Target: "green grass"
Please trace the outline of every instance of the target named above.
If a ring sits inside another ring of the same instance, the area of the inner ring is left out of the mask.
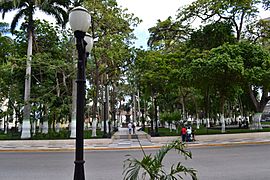
[[[17,133],[14,132],[10,133],[12,132],[8,132],[6,135],[4,132],[0,131],[0,140],[16,140],[20,139],[20,133],[16,132]]]
[[[261,130],[254,130],[239,128],[225,128],[225,134],[242,133],[246,133],[263,132],[270,132],[270,128],[265,128]],[[196,129],[196,134],[199,135],[216,134],[221,134],[221,129],[213,128],[208,128],[208,129],[204,127],[197,130]]]
[[[31,138],[31,139],[36,140],[43,140],[64,139],[69,139],[70,133],[68,130],[62,130],[58,133],[54,132],[52,130],[47,133],[49,134],[44,134],[38,133]],[[226,128],[226,130],[225,134],[236,133],[243,133],[264,132],[270,132],[270,128],[264,128],[261,130],[240,129],[238,128]],[[209,128],[201,127],[200,129],[196,130],[195,135],[206,135],[217,134],[221,134],[221,129],[215,128]],[[4,134],[4,132],[0,130],[0,140],[20,140],[20,136],[21,134],[17,132],[13,132],[9,131],[8,134]],[[170,131],[170,129],[166,128],[159,128],[158,133],[159,131],[159,136],[180,136],[180,130],[179,128],[178,132],[175,130]],[[93,131],[89,130],[84,131],[84,138],[87,139],[91,139],[102,138],[103,134],[103,132],[98,129],[97,131],[97,135],[96,137],[92,137],[92,132]],[[145,132],[150,134],[150,128],[145,128]],[[269,122],[265,122],[268,124],[270,124]],[[192,127],[195,128],[197,127]]]
[[[226,128],[226,130],[225,134],[242,133],[246,133],[263,132],[270,132],[270,128],[265,128],[261,130],[253,130],[247,129],[231,128]],[[221,131],[221,129],[214,128],[210,128],[200,127],[200,129],[196,129],[195,134],[196,135],[205,135],[218,134],[222,134]],[[176,130],[169,131],[171,130],[167,128],[159,128],[159,130],[158,131],[160,136],[180,136],[180,129],[178,130],[178,134]],[[148,129],[146,129],[145,132],[151,134],[148,131]],[[194,127],[192,128],[197,128],[195,127]]]
[[[266,121],[268,122],[261,122],[262,125],[270,125],[270,121]]]
[[[69,139],[70,135],[70,132],[67,130],[62,130],[58,133],[51,130],[49,130],[48,134],[38,133],[37,133],[30,138],[33,140],[45,140],[62,139]],[[20,138],[21,134],[18,132],[8,132],[6,135],[4,132],[0,131],[0,140],[20,140]],[[92,131],[90,130],[85,130],[84,133],[84,137],[85,139],[102,138],[103,132],[102,132],[99,130],[97,130],[97,135],[96,137],[92,137]]]
[[[168,128],[159,128],[158,132],[159,134],[159,136],[179,136],[180,134],[180,130],[178,130],[178,132],[175,130],[170,131]]]

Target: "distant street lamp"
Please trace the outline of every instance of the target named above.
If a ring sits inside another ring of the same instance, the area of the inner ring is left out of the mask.
[[[84,39],[87,44],[85,48],[86,50],[86,57],[88,57],[93,47],[93,40],[92,36],[88,33],[86,33]]]
[[[69,22],[72,30],[76,38],[76,46],[78,51],[77,78],[76,82],[77,84],[77,99],[76,106],[77,104],[76,113],[76,150],[75,159],[74,164],[75,162],[74,180],[85,180],[84,167],[84,153],[83,149],[84,145],[84,139],[83,135],[84,125],[84,117],[85,95],[85,82],[86,84],[85,76],[85,72],[86,56],[87,50],[91,50],[93,44],[93,40],[87,41],[88,37],[84,40],[86,33],[90,27],[91,21],[91,17],[89,13],[85,8],[81,7],[75,7],[70,11],[69,18]],[[90,51],[87,52],[90,53]]]

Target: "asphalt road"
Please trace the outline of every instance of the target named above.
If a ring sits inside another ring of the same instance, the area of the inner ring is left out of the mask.
[[[182,158],[179,159],[187,166],[195,168],[198,172],[198,176],[200,180],[265,180],[270,179],[270,145],[245,145],[243,146],[219,147],[210,147],[192,148],[193,158],[192,160],[185,160]],[[0,180],[73,180],[74,163],[74,152],[0,152]],[[122,180],[123,161],[126,159],[125,155],[129,154],[138,157],[142,157],[142,152],[137,150],[131,150],[129,151],[89,151],[85,152],[85,168],[86,180]],[[165,166],[168,167],[172,163],[177,161],[177,157],[179,157],[175,152],[171,152],[165,160]],[[155,150],[147,150],[146,153],[155,153]]]

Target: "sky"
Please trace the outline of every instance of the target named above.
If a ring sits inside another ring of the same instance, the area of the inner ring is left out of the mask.
[[[137,26],[134,32],[137,38],[138,38],[135,43],[135,46],[138,47],[143,46],[145,49],[147,46],[147,41],[149,36],[148,29],[156,24],[158,19],[163,20],[170,16],[174,17],[176,14],[178,9],[182,6],[192,2],[193,0],[117,0],[117,2],[123,9],[127,8],[129,13],[134,13],[136,17],[137,17],[143,20],[143,22]],[[4,21],[10,24],[15,14],[15,12],[10,12],[5,15],[5,19],[4,20],[0,19],[0,22]],[[47,20],[52,19],[52,18],[42,13],[37,13],[36,17]]]
[[[148,29],[156,25],[158,19],[163,20],[168,19],[166,18],[170,16],[174,17],[177,13],[177,10],[182,6],[189,4],[195,0],[117,0],[118,4],[124,8],[127,8],[129,13],[134,13],[136,17],[137,17],[143,20],[143,22],[137,26],[134,33],[139,38],[136,42],[136,47],[138,47],[143,46],[145,49],[147,46],[147,41],[149,36]]]
[[[177,10],[181,7],[187,5],[191,3],[196,0],[117,0],[118,4],[124,8],[128,8],[128,12],[133,13],[138,17],[144,21],[136,28],[134,33],[138,38],[138,39],[135,44],[137,48],[138,47],[143,46],[146,50],[147,46],[147,42],[149,35],[148,29],[156,25],[158,19],[163,20],[168,19],[166,18],[170,16],[175,17],[177,13]],[[260,11],[260,15],[259,15],[261,19],[265,18],[270,17],[270,13],[269,11],[265,11],[261,8],[259,8]],[[197,26],[199,25],[195,25],[195,27]]]
[[[142,46],[142,47],[146,49],[147,47],[147,42],[149,35],[148,29],[156,25],[158,19],[163,20],[170,16],[174,18],[177,13],[177,10],[181,7],[188,4],[196,0],[117,0],[118,4],[123,8],[127,8],[129,13],[134,13],[134,15],[144,21],[136,27],[134,33],[138,39],[135,42],[135,46],[138,47]],[[13,18],[15,13],[11,12],[12,13],[7,13],[5,19],[0,18],[0,22],[4,21],[10,24],[12,19]],[[52,20],[52,18],[42,13],[37,13],[36,17],[43,19],[50,20]],[[260,15],[262,19],[263,18],[266,18],[270,16],[270,12],[261,11]],[[0,15],[2,15],[1,12]]]

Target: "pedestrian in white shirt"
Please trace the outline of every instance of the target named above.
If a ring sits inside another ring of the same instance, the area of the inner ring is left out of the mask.
[[[129,121],[128,126],[129,134],[131,134],[132,127],[132,123],[130,122]]]
[[[187,128],[187,141],[190,142],[191,140],[191,138],[192,130],[190,126]]]

